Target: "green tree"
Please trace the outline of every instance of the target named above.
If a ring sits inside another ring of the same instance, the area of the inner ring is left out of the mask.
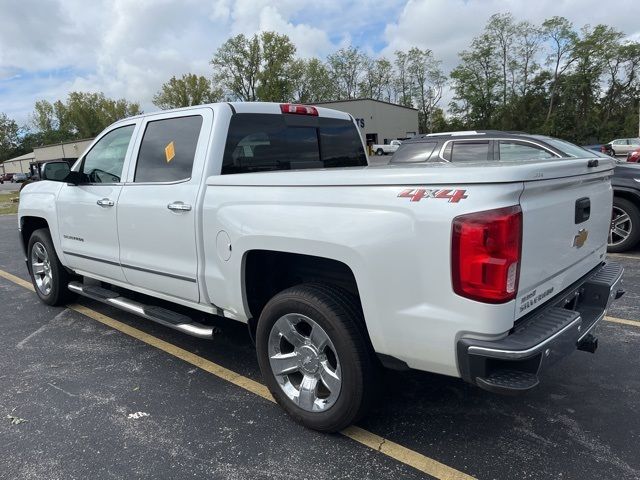
[[[178,108],[217,102],[221,100],[223,96],[221,89],[213,86],[212,82],[203,76],[188,73],[179,78],[173,77],[167,82],[162,85],[160,90],[153,96],[153,104],[162,109]]]
[[[385,58],[373,59],[363,55],[363,71],[362,80],[359,85],[359,97],[372,98],[378,100],[385,100],[390,101],[390,96],[388,87],[393,82],[392,78],[393,74],[391,62]]]
[[[395,65],[395,79],[394,83],[397,94],[396,96],[396,100],[400,105],[411,107],[412,105],[412,87],[410,77],[408,70],[409,60],[408,53],[398,50],[395,53],[394,67]]]
[[[363,73],[363,66],[365,62],[365,58],[358,48],[351,47],[342,48],[327,57],[327,61],[330,73],[336,87],[337,100],[352,99],[356,98]]]
[[[450,106],[451,112],[460,117],[469,128],[492,128],[494,124],[493,114],[496,110],[500,95],[499,89],[500,83],[500,67],[499,62],[495,55],[491,37],[485,33],[473,39],[469,50],[459,53],[460,63],[451,73],[452,85],[454,92],[454,99]]]
[[[258,75],[258,80],[257,95],[259,99],[264,101],[283,102],[291,100],[293,92],[293,84],[288,66],[289,67],[294,59],[296,48],[287,36],[271,32],[263,32],[260,36],[260,44],[263,60]]]
[[[70,92],[65,105],[65,112],[64,119],[78,138],[83,138],[94,137],[110,124],[118,120],[134,115],[140,114],[141,110],[139,104],[130,102],[124,99],[109,99],[102,93]]]
[[[20,129],[15,120],[11,119],[4,113],[0,113],[0,161],[3,161],[16,155],[20,144]]]
[[[605,52],[607,87],[605,94],[601,101],[602,106],[600,138],[608,138],[618,135],[620,130],[620,125],[624,125],[624,135],[636,136],[638,132],[637,125],[638,100],[640,96],[639,74],[640,68],[640,42],[627,42],[615,46]],[[628,123],[634,126],[631,128],[627,127]]]
[[[554,109],[559,79],[575,60],[574,51],[576,42],[578,37],[573,28],[573,24],[563,17],[555,16],[544,21],[542,25],[542,31],[543,35],[551,44],[551,50],[547,57],[547,64],[551,65],[553,69],[549,99],[548,109],[545,122],[549,122]]]
[[[316,58],[306,59],[296,59],[292,61],[289,69],[291,77],[292,87],[292,100],[301,103],[311,103],[331,100],[336,97],[334,94],[335,90],[334,85],[327,67],[322,61]]]
[[[442,98],[443,88],[446,82],[446,77],[441,68],[441,62],[434,59],[431,49],[424,50],[414,47],[408,53],[409,59],[408,70],[413,88],[413,96],[415,104],[419,111],[419,127],[421,133],[432,132],[433,128],[431,120],[432,112]]]
[[[517,24],[516,30],[514,56],[512,63],[516,71],[514,81],[515,90],[513,95],[519,95],[526,96],[528,92],[531,80],[537,73],[540,67],[536,60],[540,51],[541,44],[543,40],[543,35],[541,29],[527,21],[524,21]]]
[[[287,36],[278,34],[274,32],[264,32],[249,39],[241,34],[227,40],[217,51],[210,63],[214,68],[214,79],[225,91],[232,98],[243,101],[286,101],[293,95],[293,82],[288,68],[293,61],[296,49]]]
[[[102,93],[70,92],[65,103],[59,100],[52,104],[45,100],[37,101],[31,119],[32,126],[35,130],[25,137],[25,144],[33,146],[81,138],[86,138],[95,136],[112,123],[123,118],[141,113],[139,105],[123,99],[109,99]]]
[[[516,33],[516,28],[513,17],[510,12],[505,14],[495,14],[491,16],[485,29],[486,33],[485,39],[493,45],[497,52],[498,61],[501,71],[501,79],[500,81],[502,93],[502,104],[503,108],[507,106],[508,84],[508,71],[512,58],[512,50]]]
[[[210,63],[214,68],[214,78],[226,91],[232,98],[244,101],[257,101],[257,86],[261,60],[261,50],[258,36],[249,39],[242,33],[226,41],[217,51]]]

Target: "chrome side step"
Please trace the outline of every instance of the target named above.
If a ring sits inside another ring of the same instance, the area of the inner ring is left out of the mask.
[[[68,284],[68,288],[72,291],[89,298],[137,315],[157,323],[189,335],[206,339],[212,339],[216,330],[214,326],[209,326],[194,322],[191,318],[176,312],[161,307],[146,305],[127,298],[113,291],[98,286],[90,285],[86,285],[77,281],[73,281]]]

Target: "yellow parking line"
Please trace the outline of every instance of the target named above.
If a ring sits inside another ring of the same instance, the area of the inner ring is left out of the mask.
[[[34,291],[34,288],[31,282],[26,281],[16,276],[2,270],[0,270],[0,277],[2,277],[14,283],[32,291]]]
[[[638,327],[640,328],[640,321],[624,319],[617,318],[615,317],[605,316],[605,320],[610,322],[627,325],[631,326]]]
[[[271,402],[275,401],[266,386],[262,384],[179,347],[82,305],[72,304],[68,308],[169,354],[212,374]],[[473,480],[473,477],[410,449],[356,426],[351,426],[340,432],[345,436],[363,445],[373,449],[395,460],[441,480]],[[16,284],[33,291],[33,287],[31,283],[0,269],[0,276]]]
[[[615,257],[626,258],[636,260],[640,260],[640,256],[636,256],[624,254],[608,253],[607,256]]]
[[[475,478],[430,458],[420,454],[403,446],[365,430],[355,426],[350,426],[343,430],[342,434],[358,442],[382,453],[398,461],[408,465],[420,471],[438,479],[457,480],[464,480],[473,479]]]

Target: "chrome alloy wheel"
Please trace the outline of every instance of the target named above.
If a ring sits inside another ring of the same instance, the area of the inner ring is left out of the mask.
[[[31,266],[36,285],[39,291],[44,295],[49,295],[53,286],[51,267],[49,256],[44,246],[40,241],[33,244],[31,252]]]
[[[613,208],[608,241],[608,246],[617,245],[623,242],[631,235],[633,227],[629,214],[624,210],[614,205]]]
[[[288,398],[305,411],[314,412],[322,412],[334,405],[340,394],[342,379],[340,361],[334,346],[324,329],[312,319],[304,315],[291,313],[280,317],[274,324],[269,335],[268,347],[270,367],[277,382]]]

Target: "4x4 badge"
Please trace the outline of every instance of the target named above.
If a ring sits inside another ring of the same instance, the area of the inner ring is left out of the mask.
[[[574,236],[573,242],[573,246],[579,248],[581,248],[585,243],[588,237],[588,231],[584,228],[579,230],[578,234]]]
[[[415,188],[417,189],[406,189],[400,192],[397,196],[401,198],[410,198],[410,202],[417,202],[424,198],[448,199],[449,203],[457,203],[461,200],[467,198],[466,191],[467,190],[435,189]]]

